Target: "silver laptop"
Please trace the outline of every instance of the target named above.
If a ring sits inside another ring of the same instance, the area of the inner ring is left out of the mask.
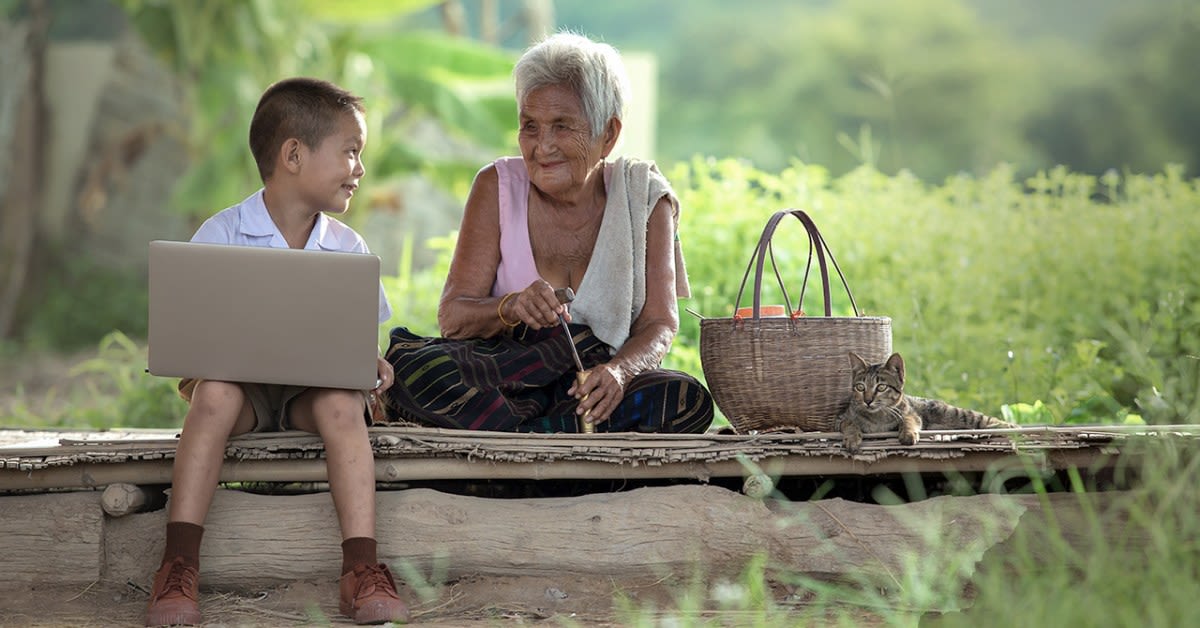
[[[376,386],[377,373],[380,260],[374,255],[318,251],[163,241],[152,241],[149,246],[149,290],[148,369],[153,375],[367,390]]]

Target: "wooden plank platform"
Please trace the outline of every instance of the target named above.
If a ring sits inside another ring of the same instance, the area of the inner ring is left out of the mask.
[[[1127,445],[1140,439],[1171,438],[1192,445],[1200,444],[1200,425],[1140,426],[1094,425],[1086,426],[1036,426],[992,430],[926,431],[916,446],[900,446],[894,433],[868,436],[860,453],[852,457],[843,450],[840,433],[780,432],[743,435],[721,434],[681,435],[637,434],[522,434],[460,431],[406,426],[371,427],[377,481],[521,479],[689,479],[704,482],[715,477],[745,477],[761,471],[774,476],[852,476],[983,471],[1009,467],[1055,470],[1074,468],[1095,470],[1116,465]],[[31,431],[4,429],[0,431],[0,491],[96,488],[116,483],[170,484],[177,430],[116,430],[104,432]],[[230,441],[221,475],[223,482],[318,482],[326,480],[322,443],[317,436],[299,432],[242,435]]]

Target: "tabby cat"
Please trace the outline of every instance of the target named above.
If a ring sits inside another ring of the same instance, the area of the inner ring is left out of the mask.
[[[898,431],[900,444],[913,445],[919,440],[920,430],[926,427],[933,429],[978,429],[1015,427],[1015,425],[975,411],[957,407],[938,400],[926,399],[904,394],[905,369],[903,359],[898,353],[894,353],[882,364],[869,364],[854,352],[850,352],[852,390],[849,403],[838,419],[845,446],[851,454],[860,451],[863,433]]]

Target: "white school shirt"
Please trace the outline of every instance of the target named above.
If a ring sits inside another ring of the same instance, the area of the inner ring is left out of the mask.
[[[288,244],[269,214],[263,200],[263,190],[261,189],[236,205],[222,210],[205,221],[191,238],[192,242],[262,247],[289,248]],[[338,220],[319,212],[314,227],[304,248],[310,250],[319,250],[356,253],[370,253],[363,238],[351,228]],[[380,282],[378,315],[381,325],[391,317],[392,311]]]

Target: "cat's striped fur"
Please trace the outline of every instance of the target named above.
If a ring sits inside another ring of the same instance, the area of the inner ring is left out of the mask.
[[[927,399],[904,394],[905,372],[903,358],[895,352],[883,363],[869,364],[854,352],[849,352],[852,371],[850,401],[838,419],[845,447],[852,453],[860,451],[863,433],[898,431],[900,443],[912,446],[919,440],[921,429],[977,429],[1015,427],[1009,423],[973,410],[956,407],[939,400]]]

